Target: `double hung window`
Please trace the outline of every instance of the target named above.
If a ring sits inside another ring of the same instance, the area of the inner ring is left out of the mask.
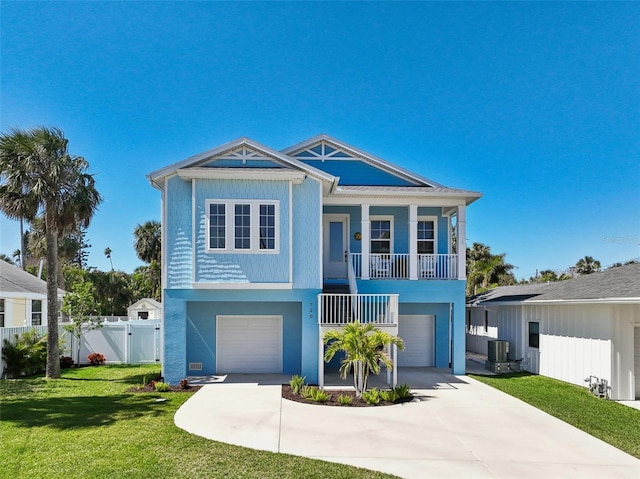
[[[31,326],[38,326],[42,325],[42,300],[31,300]]]
[[[417,250],[418,254],[436,254],[436,229],[434,220],[419,219],[417,226]]]
[[[206,204],[207,220],[208,224],[207,229],[206,248],[208,252],[235,253],[278,253],[278,200],[208,200]]]
[[[393,247],[392,241],[393,235],[392,219],[380,218],[373,218],[372,216],[370,223],[370,254],[388,254],[392,253]]]

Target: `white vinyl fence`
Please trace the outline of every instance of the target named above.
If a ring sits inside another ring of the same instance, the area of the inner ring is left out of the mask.
[[[161,346],[161,320],[134,320],[123,322],[104,322],[101,328],[85,331],[80,339],[80,345],[79,364],[88,364],[87,356],[94,352],[104,354],[107,364],[119,363],[132,364],[143,364],[160,362]],[[19,335],[34,328],[42,335],[46,334],[47,326],[35,326],[33,327],[0,328],[0,353],[5,338],[14,343],[15,335]],[[63,329],[63,325],[59,325],[59,336],[65,340],[63,354],[71,357],[78,363],[77,353],[78,339]],[[0,360],[0,378],[4,370],[4,362]]]

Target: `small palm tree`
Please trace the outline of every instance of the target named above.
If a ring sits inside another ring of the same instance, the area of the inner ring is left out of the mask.
[[[601,263],[597,260],[590,256],[586,256],[578,261],[575,266],[577,274],[583,275],[590,274],[601,270]]]
[[[386,351],[390,345],[396,345],[400,350],[404,349],[404,344],[402,339],[382,331],[373,324],[369,323],[364,324],[357,321],[346,325],[340,330],[332,330],[325,333],[323,337],[323,342],[327,347],[324,357],[325,362],[329,362],[339,351],[343,351],[345,356],[341,363],[340,372],[342,379],[346,379],[348,373],[353,369],[354,384],[356,395],[359,399],[367,388],[369,373],[379,374],[381,362],[386,368],[391,368],[394,364]]]

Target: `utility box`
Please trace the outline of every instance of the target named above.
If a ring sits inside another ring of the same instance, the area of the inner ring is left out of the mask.
[[[509,349],[509,342],[505,340],[489,340],[488,343],[488,358],[487,358],[489,362],[504,362],[508,361]]]

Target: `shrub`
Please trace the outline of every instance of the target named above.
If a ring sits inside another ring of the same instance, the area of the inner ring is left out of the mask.
[[[45,371],[47,350],[46,341],[46,335],[41,336],[34,328],[14,337],[13,343],[7,339],[3,340],[2,353],[2,358],[5,363],[5,376],[13,378],[40,373]]]
[[[405,383],[404,384],[398,385],[395,387],[393,389],[397,397],[397,399],[402,399],[407,398],[412,396],[409,385]]]
[[[170,384],[168,383],[157,381],[159,382],[155,382],[154,387],[157,392],[165,392],[169,391],[170,387]]]
[[[302,388],[304,387],[306,378],[298,375],[294,375],[289,382],[290,387],[293,394],[299,394]]]
[[[189,389],[190,387],[189,383],[187,378],[183,378],[179,383],[180,388],[183,389]]]
[[[398,398],[396,391],[394,389],[390,389],[388,390],[382,390],[379,392],[380,398],[384,401],[389,402],[393,402],[397,400]]]
[[[305,399],[309,399],[310,398],[312,393],[313,393],[313,389],[311,386],[305,385],[300,389],[300,396]]]
[[[338,396],[337,401],[340,405],[344,406],[351,405],[352,403],[352,396],[343,394]]]
[[[327,401],[331,398],[331,395],[325,391],[318,388],[311,388],[311,392],[310,399],[314,401],[319,403],[323,403]]]
[[[380,393],[378,389],[377,388],[373,388],[371,389],[363,392],[362,397],[363,400],[368,404],[372,405],[379,404],[380,400]]]
[[[68,356],[62,356],[60,359],[60,367],[64,369],[70,368],[74,366],[75,363],[72,357]]]
[[[92,365],[103,365],[106,360],[105,356],[99,353],[95,353],[88,354],[87,358],[91,366]]]

